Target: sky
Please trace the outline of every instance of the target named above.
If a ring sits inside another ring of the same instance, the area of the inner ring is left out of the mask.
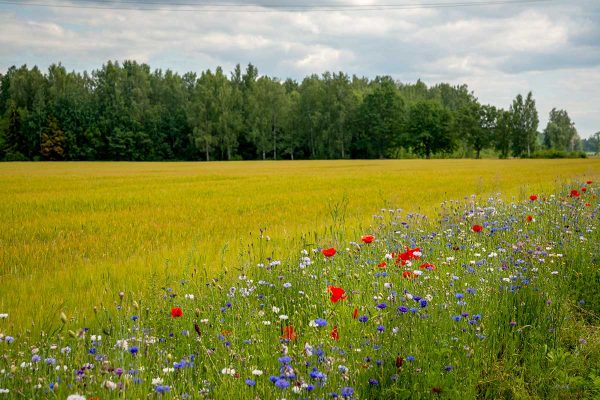
[[[51,64],[61,62],[68,70],[91,71],[110,60],[131,59],[149,64],[152,69],[169,69],[182,73],[222,67],[230,72],[238,62],[244,66],[250,62],[257,66],[260,74],[300,80],[308,74],[338,71],[373,78],[378,75],[390,75],[401,82],[410,83],[420,79],[430,86],[437,83],[467,84],[481,103],[508,108],[517,94],[532,91],[538,109],[541,132],[553,107],[567,110],[581,137],[588,137],[600,130],[600,1],[596,0],[462,0],[319,0],[265,0],[255,1],[177,0],[171,1],[149,0],[32,0],[12,1],[0,0],[0,73],[14,65],[35,65],[44,70]],[[496,4],[459,6],[459,4],[483,2]]]

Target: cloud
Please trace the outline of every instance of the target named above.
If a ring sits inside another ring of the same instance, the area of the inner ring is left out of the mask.
[[[287,0],[277,2],[262,0],[245,2],[247,12],[159,11],[62,8],[42,8],[0,4],[0,72],[15,64],[36,64],[42,68],[60,60],[68,69],[87,70],[98,68],[108,60],[134,59],[148,63],[154,68],[171,69],[181,73],[222,66],[226,71],[241,63],[253,62],[262,74],[300,79],[306,75],[331,70],[371,77],[388,74],[407,83],[420,78],[429,83],[448,82],[458,84],[466,83],[482,101],[507,107],[516,94],[532,90],[538,102],[542,129],[549,111],[554,106],[567,109],[584,137],[600,129],[600,113],[595,104],[600,104],[600,4],[592,0],[582,0],[575,3],[550,2],[482,7],[426,8],[398,10],[352,12],[344,10],[314,11],[315,1]],[[346,5],[390,4],[383,0],[328,0],[325,4]],[[268,5],[306,5],[306,12],[290,12]],[[66,0],[46,0],[64,5]],[[107,6],[105,1],[96,6]]]

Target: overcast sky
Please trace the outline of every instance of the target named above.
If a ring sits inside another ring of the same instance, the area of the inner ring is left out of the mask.
[[[0,73],[12,65],[37,65],[43,69],[60,60],[68,70],[95,70],[108,60],[134,59],[149,64],[153,68],[172,69],[181,73],[222,66],[228,72],[237,64],[256,64],[260,73],[281,78],[302,79],[306,74],[338,71],[370,77],[389,75],[404,82],[413,82],[419,78],[428,84],[443,82],[468,85],[481,102],[507,108],[517,94],[532,91],[540,114],[540,131],[545,127],[548,113],[553,107],[567,109],[582,138],[600,130],[600,0],[562,0],[481,6],[350,11],[347,7],[359,5],[457,3],[457,0],[365,0],[343,1],[339,0],[235,1],[240,7],[218,8],[227,3],[211,0],[152,0],[92,1],[26,0],[17,5],[0,0]],[[306,7],[312,4],[332,4],[327,11],[293,11],[269,6],[274,4]],[[60,7],[33,7],[23,3],[104,7],[128,7],[134,10]],[[140,10],[139,7],[156,8],[138,3],[171,3],[159,10]],[[195,6],[172,4],[211,3],[220,5],[201,9]]]

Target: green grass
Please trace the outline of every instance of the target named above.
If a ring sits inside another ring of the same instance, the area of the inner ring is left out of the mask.
[[[247,241],[251,253],[238,255],[237,262],[206,275],[191,262],[182,268],[144,275],[144,290],[107,289],[106,302],[86,318],[83,309],[91,310],[95,302],[83,300],[77,309],[66,309],[61,321],[57,312],[42,333],[34,334],[12,323],[19,310],[0,320],[0,389],[5,398],[63,398],[76,393],[90,398],[208,398],[212,399],[331,398],[332,392],[356,399],[597,399],[600,394],[600,290],[600,245],[598,184],[583,184],[588,177],[548,190],[527,191],[518,201],[486,195],[445,201],[433,216],[392,209],[379,210],[359,231],[335,225],[323,235],[297,239],[275,247],[265,236]],[[327,286],[343,287],[347,296],[333,303]],[[338,252],[329,258],[318,249],[334,246]],[[282,336],[285,327],[294,326],[295,338]],[[585,186],[579,197],[569,197],[569,190]],[[373,243],[361,243],[361,234],[375,235]],[[181,317],[171,316],[173,307],[181,308]],[[540,197],[533,202],[526,197],[533,192]],[[482,225],[482,232],[474,232],[474,224]],[[279,380],[280,389],[269,379]]]
[[[262,232],[271,239],[261,251],[265,254],[278,253],[302,242],[334,241],[340,232],[354,232],[371,224],[371,216],[382,207],[402,208],[434,216],[440,201],[475,194],[503,193],[504,198],[522,197],[530,191],[548,190],[567,178],[582,177],[596,178],[600,169],[600,160],[479,160],[337,161],[190,163],[0,163],[0,273],[3,289],[0,293],[0,312],[10,312],[12,325],[41,328],[62,309],[71,313],[89,313],[89,308],[80,305],[98,305],[110,298],[116,289],[143,293],[147,288],[149,275],[154,274],[162,278],[194,268],[200,274],[213,274],[227,267],[234,269],[254,258],[256,250],[250,246]]]

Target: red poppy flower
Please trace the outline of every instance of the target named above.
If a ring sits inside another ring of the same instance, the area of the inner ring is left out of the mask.
[[[291,326],[286,326],[282,327],[282,334],[281,338],[287,340],[293,341],[297,339],[297,335],[293,326],[289,325]]]
[[[536,195],[530,195],[529,198],[531,201],[534,201],[538,199],[538,196]]]
[[[532,222],[533,220],[533,216],[529,215],[527,217],[526,216],[527,222]]]
[[[387,263],[384,261],[382,262],[381,262],[377,265],[379,268],[383,268],[387,267]]]
[[[590,184],[594,183],[590,180],[589,180],[585,182],[587,183],[586,184],[590,185]]]
[[[404,271],[402,276],[407,279],[410,278],[412,274],[411,271]]]
[[[347,298],[347,293],[346,295],[345,290],[340,287],[328,286],[328,291],[332,293],[331,294],[330,301],[334,303],[340,300],[343,300]]]
[[[410,247],[406,247],[407,250],[403,253],[398,254],[396,260],[396,264],[406,265],[407,261],[408,261],[412,259],[419,259],[421,254],[419,246],[413,249],[408,248]],[[393,257],[395,257],[395,254],[392,254]]]
[[[366,244],[372,243],[374,241],[375,237],[372,235],[364,235],[361,237],[361,241]]]
[[[579,197],[580,195],[579,191],[578,191],[574,189],[570,191],[570,197]]]
[[[483,228],[481,225],[476,224],[472,226],[473,233],[474,232],[478,233],[480,232],[484,229]]]
[[[171,309],[171,316],[174,318],[181,317],[183,316],[183,312],[181,308],[177,307],[175,307]]]
[[[337,326],[334,326],[333,330],[331,332],[331,338],[335,340],[339,340],[339,334]]]
[[[420,267],[421,269],[434,270],[436,269],[435,265],[428,263],[424,263],[420,265]]]
[[[355,319],[358,317],[358,309],[356,308],[354,308],[352,316],[354,320]]]
[[[586,187],[582,187],[581,190],[582,192],[586,192],[587,190],[587,188]]]
[[[329,248],[327,249],[322,249],[322,254],[326,257],[331,257],[335,255],[336,253],[336,249],[334,248]]]
[[[585,203],[586,208],[587,207],[590,207],[592,205],[589,203]]]

